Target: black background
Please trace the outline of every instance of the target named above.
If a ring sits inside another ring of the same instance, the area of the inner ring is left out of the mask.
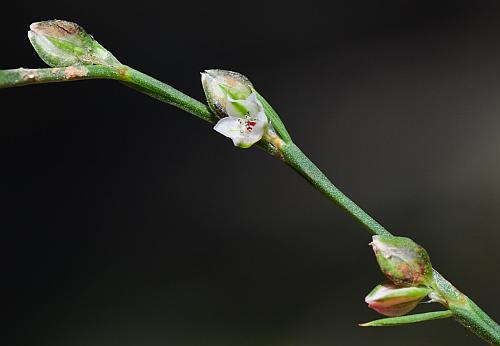
[[[0,90],[1,116],[2,243],[5,322],[0,344],[65,346],[136,345],[478,345],[484,344],[451,319],[398,328],[362,329],[356,324],[381,317],[366,307],[363,298],[382,278],[368,245],[370,238],[366,232],[282,163],[259,150],[240,150],[197,118],[111,81],[88,81]],[[17,2],[1,4],[1,68],[44,67],[25,37],[30,22],[56,18],[79,22],[122,62],[158,78],[199,99],[203,99],[198,72],[210,67],[242,71],[279,111],[295,141],[346,192],[394,233],[410,236],[429,250],[434,266],[498,320],[500,316],[499,284],[500,240],[500,6],[497,1],[370,1],[332,1],[327,5],[304,3],[211,2],[133,2]],[[434,304],[420,307],[418,311],[442,309]]]

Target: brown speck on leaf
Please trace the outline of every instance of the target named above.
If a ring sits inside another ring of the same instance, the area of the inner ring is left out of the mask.
[[[20,74],[22,79],[26,81],[33,81],[37,80],[38,76],[38,72],[37,71],[32,69],[28,69],[20,68]]]
[[[128,68],[125,66],[120,66],[118,69],[118,74],[119,72],[120,76],[125,77],[127,76]]]
[[[65,68],[64,72],[66,79],[70,79],[87,76],[88,72],[88,69],[83,66],[80,67],[70,66],[66,68]]]
[[[270,143],[274,148],[275,152],[275,156],[281,159],[285,158],[284,157],[283,154],[281,150],[284,144],[284,143],[282,139],[275,135],[270,138],[268,138],[268,139]]]
[[[279,151],[281,152],[281,149],[284,144],[284,141],[280,138],[277,136],[273,139],[273,144],[278,150]]]
[[[226,82],[229,86],[234,87],[238,82],[235,78],[231,77],[227,77]]]

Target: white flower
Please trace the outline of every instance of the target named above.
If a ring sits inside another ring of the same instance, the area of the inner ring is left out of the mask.
[[[234,100],[229,97],[226,109],[228,116],[222,119],[215,125],[214,130],[232,139],[235,146],[247,148],[260,140],[269,126],[268,120],[266,116],[262,105],[254,92],[246,100]]]
[[[233,140],[234,145],[243,148],[248,148],[261,139],[270,127],[269,121],[265,113],[262,103],[259,101],[251,83],[247,78],[240,74],[235,72],[222,70],[206,70],[202,75],[202,83],[207,99],[209,106],[215,114],[221,118],[214,128],[216,131]]]

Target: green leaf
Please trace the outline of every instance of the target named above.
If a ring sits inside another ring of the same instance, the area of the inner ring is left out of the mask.
[[[377,327],[396,326],[427,321],[432,320],[448,318],[453,316],[453,312],[449,310],[440,311],[409,315],[397,317],[387,318],[377,320],[361,324],[359,326],[366,327]]]
[[[285,126],[277,113],[267,101],[263,96],[257,92],[257,97],[262,104],[264,108],[266,116],[269,118],[274,129],[284,142],[288,143],[291,142],[291,137],[285,127]]]

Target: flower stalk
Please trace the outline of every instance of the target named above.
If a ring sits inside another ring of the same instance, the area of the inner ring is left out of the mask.
[[[161,101],[186,111],[214,125],[227,118],[232,117],[230,126],[218,132],[230,134],[226,129],[232,129],[240,120],[255,117],[263,126],[257,137],[246,137],[248,133],[239,133],[244,137],[236,138],[231,137],[236,145],[245,147],[255,143],[269,153],[278,157],[308,181],[315,188],[336,204],[370,233],[380,237],[373,241],[381,254],[386,249],[381,242],[396,244],[396,250],[402,250],[399,240],[334,185],[310,159],[292,141],[284,125],[276,112],[264,98],[251,85],[247,85],[248,90],[240,89],[240,94],[226,88],[225,93],[207,94],[209,98],[230,96],[216,107],[214,102],[207,106],[170,86],[143,73],[120,63],[79,26],[75,27],[62,21],[37,22],[31,29],[30,39],[41,58],[54,68],[0,70],[0,88],[5,88],[36,84],[91,79],[108,79],[115,80]],[[395,279],[390,292],[379,290],[366,300],[376,305],[379,310],[393,316],[407,313],[426,293],[434,301],[441,303],[447,310],[421,314],[392,317],[363,324],[361,326],[391,326],[452,317],[486,341],[494,345],[500,345],[500,326],[494,321],[470,299],[452,285],[431,267],[428,257],[422,262],[417,258],[418,279],[413,275],[400,275],[397,271],[402,267],[378,260],[383,271],[387,270],[389,279]],[[427,254],[405,240],[403,255],[397,253],[400,259],[415,258],[407,254]],[[391,310],[395,302],[402,303],[399,310]],[[404,292],[403,287],[411,288]],[[70,31],[66,25],[74,29]]]

